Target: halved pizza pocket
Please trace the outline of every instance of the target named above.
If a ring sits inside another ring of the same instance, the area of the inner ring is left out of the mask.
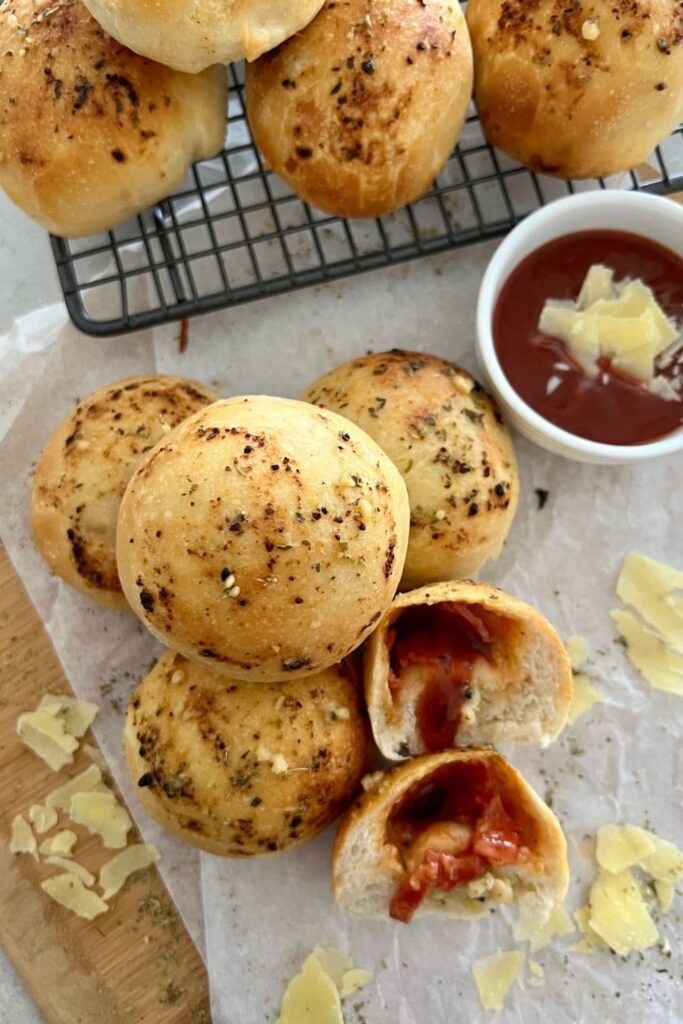
[[[552,626],[533,607],[488,585],[466,581],[451,581],[430,585],[398,595],[384,615],[370,641],[365,654],[364,671],[366,697],[375,740],[385,758],[396,760],[445,749],[511,741],[544,746],[555,739],[565,724],[572,695],[571,667],[564,647]]]
[[[336,841],[333,858],[333,888],[340,909],[357,917],[392,918],[407,923],[418,914],[442,913],[459,918],[479,916],[496,903],[517,904],[521,914],[543,923],[563,900],[569,883],[565,838],[556,817],[522,777],[498,752],[475,749],[422,756],[397,766],[359,798],[343,820]]]

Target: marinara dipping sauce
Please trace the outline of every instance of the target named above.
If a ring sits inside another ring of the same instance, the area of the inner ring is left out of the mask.
[[[617,445],[635,445],[655,440],[677,429],[683,422],[683,400],[666,399],[649,391],[643,383],[611,367],[609,360],[599,359],[599,375],[592,380],[572,357],[563,341],[540,332],[537,325],[546,299],[576,300],[591,264],[602,264],[612,269],[616,280],[639,278],[650,287],[666,315],[680,325],[683,315],[683,258],[647,238],[624,232],[601,230],[580,232],[555,239],[528,255],[512,272],[502,287],[493,315],[493,339],[500,365],[513,388],[527,404],[549,421],[568,432],[593,441]],[[683,369],[683,350],[679,351],[677,362],[658,371],[672,379]]]

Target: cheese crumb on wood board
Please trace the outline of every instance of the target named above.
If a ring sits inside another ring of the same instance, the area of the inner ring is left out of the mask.
[[[51,856],[46,858],[45,863],[49,865],[59,867],[68,872],[74,875],[87,887],[91,887],[95,881],[95,876],[86,868],[76,861],[57,856]]]
[[[99,884],[103,891],[103,899],[108,900],[119,892],[128,879],[137,872],[146,868],[160,859],[160,855],[157,849],[151,844],[145,843],[141,844],[131,844],[102,866],[99,876]]]
[[[71,798],[69,815],[74,822],[82,825],[92,833],[100,836],[105,847],[109,849],[117,849],[125,847],[128,833],[133,823],[126,809],[119,803],[113,792],[89,792],[76,792]]]
[[[68,782],[52,791],[46,798],[46,804],[50,807],[54,807],[66,812],[70,811],[71,799],[76,793],[93,791],[98,792],[108,792],[109,790],[102,778],[101,770],[97,765],[93,764]]]
[[[41,883],[41,888],[55,901],[78,916],[88,920],[92,920],[108,910],[108,905],[93,891],[85,887],[82,881],[74,873],[69,872],[46,879]]]
[[[77,837],[76,833],[69,829],[64,829],[43,841],[40,846],[40,853],[44,856],[58,856],[71,857],[71,852],[77,841]]]
[[[29,818],[33,826],[35,832],[40,835],[50,830],[57,822],[58,815],[54,808],[43,804],[32,804],[29,810]]]
[[[53,771],[57,771],[69,764],[73,763],[73,755],[78,746],[78,741],[66,732],[63,722],[45,711],[38,711],[22,713],[17,722],[17,733],[27,747],[47,764]]]
[[[491,955],[474,961],[472,969],[480,1000],[484,1008],[490,1010],[499,1010],[503,1008],[505,998],[511,987],[521,974],[525,958],[521,951],[511,950],[495,953]]]
[[[9,849],[12,854],[18,854],[22,853],[29,854],[37,859],[37,843],[31,827],[20,813],[13,818],[12,824],[11,839]]]
[[[94,721],[99,708],[94,704],[69,695],[47,694],[41,699],[37,710],[44,711],[61,721],[66,732],[71,736],[77,738],[82,738]]]

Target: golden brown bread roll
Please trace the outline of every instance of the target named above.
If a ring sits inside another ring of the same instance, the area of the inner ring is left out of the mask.
[[[86,0],[86,5],[97,20],[113,37],[137,52],[178,70],[195,73],[217,63],[224,64],[243,59],[252,60],[303,28],[318,12],[324,0],[195,0],[190,5],[184,0],[107,0]]]
[[[0,183],[13,201],[45,228],[56,235],[75,237],[104,231],[158,201],[181,185],[192,161],[212,156],[222,148],[225,134],[226,84],[225,69],[213,68],[198,76],[181,74],[137,56],[109,38],[78,0],[7,0],[0,7]]]
[[[469,0],[467,15],[475,58],[475,96],[482,125],[490,142],[533,170],[565,178],[582,178],[606,176],[638,166],[683,118],[683,9],[671,0],[583,0],[575,3],[553,0]]]
[[[348,662],[304,679],[275,684],[256,684],[230,680],[169,650],[139,685],[129,704],[124,741],[130,775],[144,808],[167,831],[209,852],[224,856],[248,856],[284,850],[307,841],[332,822],[356,794],[369,761],[369,734],[352,663]]]
[[[272,681],[310,674],[342,659],[368,636],[391,601],[401,576],[407,542],[409,514],[406,489],[397,470],[375,442],[345,418],[301,402],[265,396],[246,396],[221,401],[191,417],[151,451],[130,482],[121,506],[117,542],[118,567],[125,594],[142,621],[166,644],[232,678]]]
[[[44,449],[35,471],[32,496],[32,526],[35,542],[47,564],[55,574],[101,604],[121,610],[130,610],[120,586],[116,563],[116,528],[119,505],[130,477],[147,452],[169,431],[192,413],[216,400],[219,396],[211,389],[187,379],[157,375],[148,375],[122,380],[100,389],[81,402],[54,433]]]
[[[516,903],[522,915],[542,925],[565,897],[569,878],[565,838],[557,818],[519,773],[499,754],[491,750],[470,749],[418,757],[372,780],[373,784],[354,804],[341,823],[333,854],[333,889],[340,908],[354,916],[376,918],[392,917],[407,923],[415,916],[436,912],[460,919],[481,916],[500,903]]]
[[[476,573],[487,560],[498,557],[513,521],[518,501],[519,483],[513,443],[492,399],[467,372],[438,357],[422,353],[394,350],[357,359],[338,367],[312,384],[303,396],[306,400],[341,413],[358,424],[378,442],[400,471],[408,488],[411,510],[411,527],[407,557],[401,586],[404,590],[427,582],[468,577]]]
[[[468,32],[459,4],[441,0],[387,0],[382,4],[366,0],[328,0],[320,14],[305,30],[246,68],[247,109],[252,135],[273,169],[303,198],[323,210],[345,217],[374,217],[405,205],[425,193],[448,160],[463,125],[472,90],[472,59]]]

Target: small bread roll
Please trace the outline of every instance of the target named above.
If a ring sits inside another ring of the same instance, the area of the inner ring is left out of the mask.
[[[214,156],[225,140],[226,69],[213,68],[198,76],[184,75],[139,57],[112,40],[77,0],[9,0],[0,6],[0,183],[13,201],[53,235],[76,237],[104,231],[159,201],[182,184],[192,161]]]
[[[247,113],[253,137],[270,165],[301,198],[330,213],[346,217],[374,217],[396,209],[424,195],[445,165],[462,130],[472,90],[472,54],[467,29],[459,4],[440,0],[387,0],[380,4],[367,0],[328,1],[309,28],[246,68]]]
[[[145,810],[168,832],[211,853],[226,856],[249,856],[284,850],[311,839],[339,815],[358,790],[369,761],[369,734],[352,665],[348,662],[307,678],[280,684],[251,684],[225,678],[168,650],[137,688],[129,704],[125,733],[125,747],[130,776]]]
[[[565,837],[557,819],[522,776],[495,751],[474,749],[425,756],[405,763],[382,776],[356,802],[341,823],[333,855],[333,886],[340,908],[353,916],[376,918],[392,917],[407,923],[415,916],[437,912],[456,918],[472,918],[487,913],[498,903],[515,903],[525,918],[532,917],[540,927],[565,897],[569,879]]]
[[[156,0],[85,0],[85,5],[106,31],[126,46],[147,57],[183,72],[197,73],[214,64],[225,64],[244,59],[252,60],[276,46],[308,24],[321,7],[323,0],[195,0],[190,4],[182,0],[166,0],[161,4]]]
[[[588,178],[606,176],[637,167],[683,118],[683,32],[680,4],[665,0],[584,0],[580,3],[563,3],[553,0],[470,0],[466,11],[475,55],[475,95],[480,119],[489,142],[535,171],[566,178]]]
[[[213,390],[193,381],[171,376],[148,375],[119,381],[100,389],[81,402],[54,433],[44,449],[35,471],[31,507],[33,537],[38,549],[52,571],[66,582],[103,605],[121,610],[130,610],[121,588],[116,565],[116,529],[119,506],[129,479],[148,451],[174,427],[192,413],[216,400],[218,396]]]
[[[363,431],[335,413],[321,411],[305,403],[262,395],[223,400],[191,417],[148,455],[128,486],[120,511],[117,545],[118,565],[124,591],[141,620],[166,644],[232,678],[272,681],[310,674],[342,659],[368,636],[391,601],[401,576],[407,543],[409,517],[407,493],[398,472],[380,448]]]
[[[346,362],[312,384],[303,397],[308,401],[339,412],[362,427],[381,446],[401,472],[409,492],[412,527],[401,589],[450,578],[472,577],[488,559],[498,558],[518,507],[519,482],[512,440],[492,399],[467,372],[438,357],[421,353],[394,350]]]
[[[571,666],[565,647],[549,622],[531,606],[487,584],[463,581],[438,583],[399,595],[381,620],[365,651],[365,679],[366,697],[375,740],[384,756],[394,760],[457,746],[476,746],[513,741],[544,746],[555,739],[566,723],[573,690]]]

